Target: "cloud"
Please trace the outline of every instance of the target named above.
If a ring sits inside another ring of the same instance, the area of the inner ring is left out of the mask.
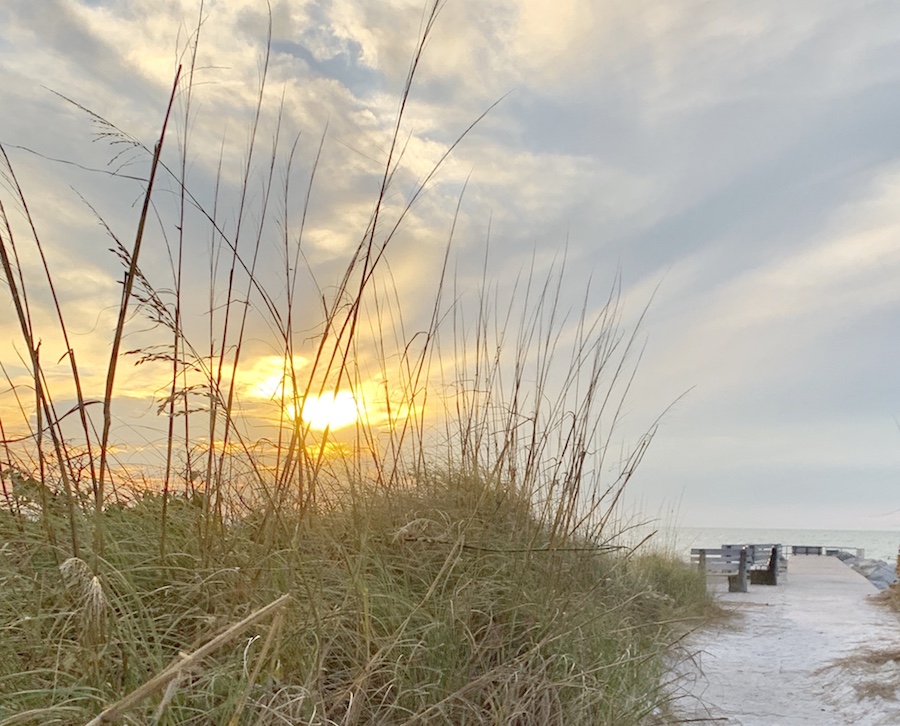
[[[622,436],[642,431],[673,398],[695,386],[664,423],[665,464],[648,468],[647,491],[658,494],[672,481],[689,484],[698,466],[704,494],[718,480],[749,482],[777,468],[819,476],[826,461],[835,503],[841,477],[865,476],[876,492],[896,471],[892,454],[876,455],[892,445],[891,401],[896,399],[892,321],[900,306],[896,289],[900,139],[893,128],[900,108],[896,3],[874,2],[852,10],[838,0],[730,5],[703,2],[499,0],[452,0],[444,6],[420,67],[401,134],[402,162],[393,179],[376,239],[386,235],[450,144],[494,101],[505,98],[463,141],[416,200],[389,247],[382,286],[402,299],[406,331],[420,329],[429,316],[448,236],[464,184],[451,267],[460,291],[472,291],[480,279],[489,234],[488,281],[498,291],[512,290],[518,275],[534,266],[538,279],[565,256],[569,271],[562,306],[577,310],[590,278],[589,308],[596,311],[618,274],[624,281],[626,326],[656,291],[645,325],[647,347]],[[177,173],[180,147],[187,138],[187,177],[204,213],[189,210],[185,223],[187,327],[201,339],[222,320],[223,286],[209,299],[210,257],[221,243],[203,217],[215,211],[219,228],[238,241],[243,262],[250,266],[260,237],[257,269],[262,289],[279,306],[286,300],[285,259],[293,266],[302,222],[299,280],[295,329],[307,344],[316,335],[322,295],[331,296],[372,215],[403,86],[423,16],[421,0],[272,2],[272,53],[243,208],[241,202],[269,22],[264,2],[229,0],[205,3],[187,137],[183,118],[188,98],[182,90],[163,157]],[[188,59],[199,15],[199,2],[11,0],[0,7],[0,69],[5,79],[0,141],[101,170],[93,174],[10,149],[52,260],[67,316],[86,361],[103,360],[121,269],[106,235],[72,187],[82,192],[125,244],[133,239],[142,183],[105,174],[116,169],[140,179],[150,165],[147,150],[92,140],[99,129],[84,113],[45,90],[50,87],[95,110],[152,149],[176,66]],[[152,227],[141,262],[154,282],[171,288],[172,228]],[[252,291],[248,371],[278,352],[259,291]],[[164,173],[155,199],[161,219],[178,213],[179,185]],[[128,372],[121,390],[146,396],[149,374]],[[34,293],[41,329],[53,329],[45,294]],[[303,202],[322,135],[325,139],[307,211]],[[57,336],[44,332],[48,358],[63,353]],[[228,271],[227,245],[219,247],[219,281]],[[247,292],[239,266],[233,304]],[[6,341],[16,335],[8,318],[0,330]],[[25,260],[29,274],[39,272],[29,252]],[[290,170],[286,155],[299,137]],[[366,370],[379,368],[364,352]]]

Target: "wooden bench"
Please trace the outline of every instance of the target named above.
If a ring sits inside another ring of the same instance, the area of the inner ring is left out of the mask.
[[[788,563],[783,555],[782,544],[726,544],[717,549],[707,548],[691,549],[691,562],[708,575],[727,575],[729,579],[729,592],[747,592],[749,584],[776,585],[786,572]]]
[[[728,576],[729,592],[747,592],[748,588],[751,563],[748,550],[745,546],[737,550],[733,547],[717,548],[692,548],[691,553],[691,563],[708,575]]]
[[[753,551],[754,564],[750,576],[751,584],[761,584],[775,586],[787,572],[787,561],[784,555],[782,545],[778,544],[766,544],[764,545],[752,545]]]
[[[787,573],[787,561],[784,555],[784,547],[780,544],[768,543],[766,544],[756,544],[722,545],[722,549],[731,549],[737,552],[742,547],[746,547],[748,551],[748,557],[750,564],[750,584],[777,585],[779,580]]]

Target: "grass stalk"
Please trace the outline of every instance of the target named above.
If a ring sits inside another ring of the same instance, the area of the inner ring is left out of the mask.
[[[105,482],[108,466],[108,453],[110,432],[112,420],[112,406],[114,386],[120,348],[128,311],[129,303],[137,274],[137,267],[154,184],[169,120],[181,74],[181,65],[176,72],[159,139],[155,146],[134,244],[130,254],[130,263],[125,277],[117,321],[113,337],[107,373],[103,403],[103,421],[100,448],[99,472],[94,503],[94,543],[95,567],[99,567],[99,559],[104,555],[104,541],[103,511],[105,498]]]

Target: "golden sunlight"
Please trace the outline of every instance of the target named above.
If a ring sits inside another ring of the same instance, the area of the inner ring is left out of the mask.
[[[360,413],[360,407],[350,391],[341,391],[336,393],[327,393],[320,396],[311,395],[307,396],[302,406],[301,413],[302,420],[312,428],[318,430],[323,430],[327,428],[334,430],[353,424],[358,420]],[[294,408],[291,404],[288,408],[288,416],[293,419],[295,415]]]
[[[240,371],[239,380],[251,397],[266,399],[278,399],[285,393],[290,398],[291,385],[285,392],[285,380],[290,384],[292,370],[296,373],[308,364],[307,359],[295,354],[292,361],[288,363],[283,356],[262,356],[256,359],[252,365]]]

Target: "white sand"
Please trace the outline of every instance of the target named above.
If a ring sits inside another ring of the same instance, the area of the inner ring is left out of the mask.
[[[890,651],[900,659],[900,618],[871,600],[877,588],[834,557],[791,557],[786,582],[775,587],[751,585],[749,593],[721,593],[722,603],[738,612],[726,624],[693,634],[686,644],[694,659],[681,663],[682,677],[675,686],[677,716],[695,723],[725,726],[900,726],[900,662],[891,658],[859,658],[874,651]]]

